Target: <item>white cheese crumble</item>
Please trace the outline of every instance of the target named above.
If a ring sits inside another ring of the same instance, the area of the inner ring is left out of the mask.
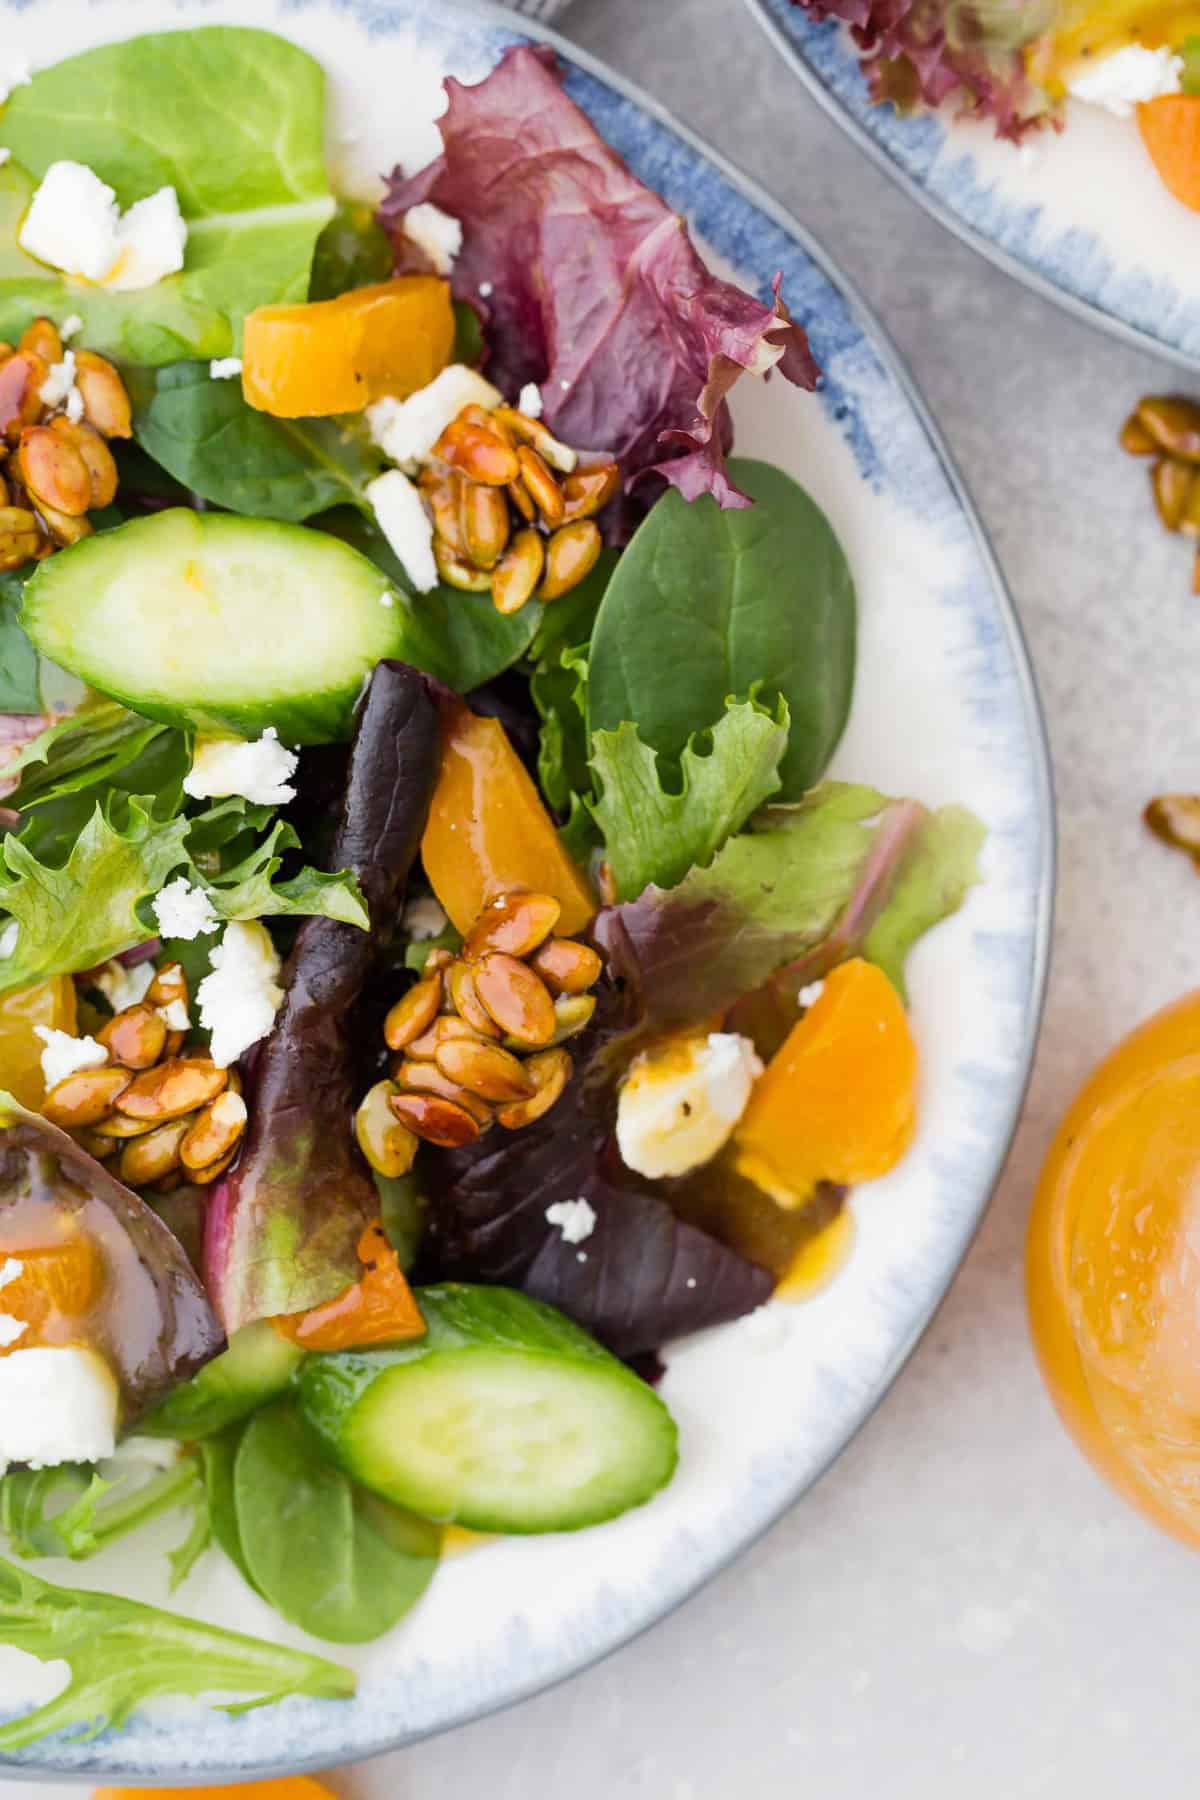
[[[476,371],[463,364],[451,364],[441,371],[434,380],[405,399],[385,397],[367,407],[365,416],[371,437],[393,463],[414,469],[431,451],[444,429],[454,420],[465,405],[476,404],[490,410],[503,402],[501,392]]]
[[[448,923],[447,915],[437,900],[431,896],[420,896],[409,902],[405,907],[402,918],[402,928],[409,939],[415,942],[427,941],[442,934]]]
[[[40,1059],[46,1089],[52,1089],[75,1072],[105,1066],[108,1061],[108,1051],[91,1036],[78,1036],[41,1025],[35,1025],[34,1031],[44,1044]]]
[[[28,1328],[27,1322],[18,1319],[11,1315],[0,1312],[0,1349],[8,1349],[22,1337]]]
[[[0,1359],[0,1472],[12,1462],[38,1469],[70,1461],[95,1462],[111,1456],[115,1451],[119,1401],[117,1384],[107,1363],[95,1352],[79,1345],[19,1349]]]
[[[1101,107],[1120,118],[1131,118],[1135,106],[1167,94],[1179,93],[1181,87],[1182,59],[1167,48],[1152,49],[1132,43],[1091,64],[1082,66],[1068,85],[1068,93],[1076,99]]]
[[[46,407],[53,409],[65,406],[69,413],[78,408],[79,416],[82,416],[83,401],[76,386],[76,357],[73,351],[66,349],[62,361],[51,364],[46,378],[38,390],[40,399]]]
[[[113,189],[85,164],[63,159],[50,165],[34,195],[18,234],[19,244],[32,256],[59,269],[118,291],[141,289],[182,268],[187,232],[174,187],[166,186],[121,213]]]
[[[0,1290],[8,1286],[22,1275],[24,1271],[24,1264],[18,1259],[8,1256],[0,1267]]]
[[[6,959],[11,957],[15,951],[19,934],[19,923],[15,920],[9,919],[0,930],[0,959]]]
[[[543,405],[541,393],[539,388],[535,383],[529,382],[521,390],[517,401],[518,409],[529,417],[536,419],[542,417]]]
[[[191,1021],[186,1002],[178,996],[165,1005],[156,1008],[158,1015],[163,1021],[169,1031],[190,1031]]]
[[[162,937],[191,940],[214,929],[219,920],[206,891],[190,884],[186,877],[179,876],[166,885],[153,900],[152,909]]]
[[[215,358],[210,361],[210,377],[215,380],[232,379],[241,375],[243,367],[242,359],[236,355],[222,358]]]
[[[616,1130],[618,1148],[627,1167],[652,1178],[682,1174],[711,1160],[724,1146],[745,1109],[754,1081],[763,1068],[750,1040],[734,1033],[711,1033],[704,1037],[676,1038],[635,1058],[619,1091]]]
[[[438,573],[433,550],[433,523],[414,484],[400,468],[392,468],[369,482],[364,490],[380,528],[418,592],[428,592],[438,584]]]
[[[194,745],[192,767],[183,781],[183,789],[191,797],[200,799],[241,796],[256,804],[283,805],[295,797],[295,789],[289,782],[298,764],[298,756],[280,743],[275,728],[267,727],[258,741],[198,736]]]
[[[0,147],[0,167],[11,159],[11,150],[7,147]]]
[[[486,299],[491,297],[494,291],[494,285],[491,281],[485,280],[478,284],[478,292],[481,297]]]
[[[59,335],[64,344],[81,332],[83,328],[83,318],[77,314],[70,314],[59,326]]]
[[[797,997],[800,1006],[807,1010],[813,1006],[820,997],[824,990],[825,984],[824,980],[818,980],[799,988]]]
[[[280,960],[267,930],[257,921],[230,923],[211,955],[212,972],[201,982],[197,991],[200,1024],[211,1033],[211,1057],[218,1067],[226,1068],[270,1032],[285,993],[278,983]]]
[[[155,977],[155,967],[150,959],[128,967],[115,958],[101,967],[93,979],[93,983],[104,995],[114,1012],[120,1012],[142,1000]]]
[[[16,87],[30,84],[32,79],[32,68],[28,59],[18,53],[9,51],[0,54],[0,103],[6,101]]]
[[[438,275],[448,276],[462,247],[463,233],[460,221],[431,202],[423,202],[407,210],[403,216],[403,233],[426,255]]]
[[[546,1209],[545,1216],[548,1223],[558,1228],[565,1243],[575,1245],[584,1242],[594,1231],[597,1214],[585,1197],[556,1202]]]

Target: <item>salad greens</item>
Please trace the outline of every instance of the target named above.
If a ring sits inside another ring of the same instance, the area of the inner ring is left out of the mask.
[[[821,776],[844,729],[853,689],[856,631],[854,587],[844,552],[823,512],[791,477],[767,464],[734,459],[730,472],[756,503],[747,510],[723,510],[709,497],[689,503],[677,492],[663,496],[628,547],[605,593],[595,625],[588,665],[587,710],[589,731],[618,731],[623,721],[636,721],[641,740],[668,759],[678,759],[698,726],[716,723],[729,696],[755,694],[770,707],[781,694],[788,704],[789,738],[779,771],[779,799],[795,801]]]
[[[251,29],[212,27],[202,30],[149,34],[81,53],[42,71],[9,95],[0,124],[0,141],[13,157],[0,171],[0,336],[15,341],[34,314],[79,314],[88,348],[130,363],[153,367],[189,356],[222,357],[238,347],[243,316],[258,305],[306,298],[315,244],[336,208],[324,164],[324,74],[311,57],[274,34]],[[116,292],[63,279],[19,249],[15,234],[34,187],[52,162],[66,159],[86,164],[114,189],[122,209],[166,185],[174,185],[189,232],[182,272],[135,292]]]
[[[637,180],[566,93],[552,54],[516,45],[475,87],[449,80],[439,159],[391,181],[380,213],[332,195],[323,164],[324,76],[308,56],[269,33],[210,26],[85,51],[13,90],[0,129],[0,337],[51,348],[105,353],[116,424],[89,437],[65,397],[37,416],[81,461],[95,508],[68,516],[25,482],[38,560],[0,575],[0,1077],[42,1101],[45,1118],[0,1092],[0,1472],[0,1533],[16,1557],[93,1558],[168,1512],[181,1515],[172,1584],[221,1553],[274,1612],[314,1638],[361,1644],[394,1628],[433,1580],[447,1523],[510,1533],[578,1530],[646,1502],[671,1478],[680,1448],[675,1420],[647,1380],[665,1343],[748,1314],[769,1299],[788,1258],[763,1249],[820,1232],[845,1197],[829,1180],[782,1203],[735,1166],[737,1109],[807,1004],[800,993],[851,956],[873,960],[903,996],[908,951],[976,882],[983,827],[968,813],[825,779],[854,696],[857,603],[847,553],[817,502],[782,469],[731,459],[734,382],[770,372],[810,389],[818,371],[775,282],[754,296],[708,272],[679,217]],[[99,1592],[73,1593],[0,1560],[0,1641],[70,1665],[63,1695],[0,1729],[0,1756],[56,1730],[101,1731],[157,1694],[350,1695],[355,1678],[332,1664]],[[16,243],[33,184],[61,157],[87,164],[128,204],[173,185],[190,229],[184,270],[135,293],[60,278]],[[55,1465],[26,1467],[40,1426],[19,1380],[29,1348],[71,1358],[116,1409],[117,1456],[84,1463],[113,1433],[52,1418]],[[281,329],[283,375],[324,370],[330,298],[340,319],[418,319],[381,348],[369,336],[291,417],[255,347]],[[452,360],[445,300],[404,215],[427,200],[460,221]],[[677,1167],[635,1150],[669,1130],[703,1140]],[[640,1141],[621,1114],[641,1085],[652,1094]],[[333,408],[384,396],[389,423]],[[243,347],[245,382],[209,365]],[[7,421],[22,482],[25,413]],[[293,302],[245,335],[247,313]],[[42,1344],[43,1314],[72,1327]]]
[[[225,1693],[240,1696],[225,1709],[236,1713],[295,1693],[336,1699],[354,1694],[356,1683],[353,1673],[321,1658],[202,1623],[111,1594],[59,1587],[0,1559],[0,1641],[47,1661],[65,1660],[71,1677],[56,1698],[0,1727],[0,1754],[21,1749],[54,1732],[72,1728],[89,1736],[125,1722],[135,1709],[156,1696]]]

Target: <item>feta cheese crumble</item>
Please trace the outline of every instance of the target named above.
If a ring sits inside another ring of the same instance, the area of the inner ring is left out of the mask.
[[[619,1091],[616,1130],[619,1153],[628,1168],[652,1178],[682,1174],[711,1160],[725,1145],[747,1105],[753,1084],[763,1067],[750,1040],[733,1032],[675,1039],[635,1059]]]
[[[102,967],[94,978],[94,984],[104,995],[114,1012],[122,1011],[142,1000],[154,979],[156,969],[150,959],[129,967],[114,958]]]
[[[210,361],[210,377],[215,380],[232,379],[241,375],[243,367],[242,359],[236,355],[222,358],[215,358]]]
[[[431,896],[420,896],[409,902],[405,907],[402,918],[402,929],[413,942],[423,942],[439,936],[446,929],[448,922],[447,915],[437,900]]]
[[[50,164],[34,195],[18,234],[19,245],[32,256],[68,274],[80,276],[116,291],[130,291],[154,285],[159,279],[182,268],[187,232],[174,187],[166,186],[120,213],[114,190],[85,164],[64,159]]]
[[[38,1469],[66,1462],[96,1462],[113,1455],[115,1449],[119,1402],[117,1385],[111,1369],[97,1353],[79,1345],[21,1348],[0,1359],[0,1473],[12,1462]]]
[[[27,1322],[18,1319],[11,1315],[0,1312],[0,1349],[8,1349],[22,1337],[28,1328]]]
[[[518,399],[518,409],[529,417],[536,419],[542,417],[543,405],[541,393],[539,388],[535,383],[529,382],[521,389]]]
[[[277,984],[281,963],[268,932],[258,921],[230,923],[211,955],[212,972],[203,979],[197,991],[200,1025],[211,1033],[210,1055],[218,1067],[226,1068],[271,1031],[285,991]]]
[[[293,800],[296,790],[289,782],[298,765],[298,756],[280,743],[275,728],[267,727],[259,740],[200,737],[196,738],[191,769],[183,781],[184,792],[196,799],[241,796],[256,804],[281,805]]]
[[[386,396],[365,408],[369,434],[392,463],[412,469],[427,458],[439,436],[465,406],[473,403],[490,410],[503,402],[499,390],[474,370],[462,364],[451,364],[441,371],[434,380],[403,400]]]
[[[180,876],[168,883],[152,901],[152,910],[163,938],[191,940],[216,928],[218,917],[207,893],[200,887],[191,885],[186,877]]]
[[[0,104],[7,100],[17,86],[30,85],[32,78],[32,67],[28,59],[18,53],[9,51],[0,54]]]
[[[1135,106],[1167,94],[1177,93],[1181,90],[1182,58],[1165,48],[1152,49],[1132,43],[1080,69],[1068,85],[1068,93],[1076,99],[1101,107],[1120,118],[1131,118]]]
[[[481,297],[486,299],[491,297],[494,291],[494,285],[491,281],[485,280],[478,284],[478,292]]]
[[[585,1241],[594,1231],[597,1214],[585,1197],[575,1199],[556,1202],[546,1209],[545,1216],[548,1223],[558,1228],[564,1242],[574,1246]]]
[[[104,1066],[108,1061],[108,1051],[91,1036],[78,1036],[41,1025],[35,1025],[34,1031],[44,1044],[40,1059],[43,1078],[47,1089],[51,1089],[71,1075],[79,1071]]]
[[[165,1005],[156,1008],[158,1015],[163,1021],[169,1031],[179,1031],[186,1032],[190,1030],[191,1022],[186,1002],[178,996]]]
[[[0,930],[0,959],[6,959],[11,957],[15,951],[19,934],[19,923],[15,920],[9,919]]]
[[[405,211],[402,222],[404,234],[426,255],[438,275],[449,276],[462,246],[463,234],[461,222],[431,202],[423,202]]]
[[[70,314],[59,326],[59,335],[64,344],[81,332],[83,328],[83,318],[77,314]]]
[[[0,1267],[0,1291],[19,1278],[24,1271],[24,1264],[16,1258],[8,1257]]]
[[[369,482],[364,490],[380,528],[418,592],[428,592],[438,585],[438,573],[433,548],[433,523],[423,504],[416,486],[400,468],[392,468]]]
[[[799,988],[797,997],[799,1005],[807,1010],[813,1006],[820,997],[824,990],[825,984],[823,980],[819,980]]]
[[[62,406],[76,387],[76,359],[74,351],[66,349],[62,361],[51,364],[46,378],[38,390],[39,397],[46,407],[55,408]]]

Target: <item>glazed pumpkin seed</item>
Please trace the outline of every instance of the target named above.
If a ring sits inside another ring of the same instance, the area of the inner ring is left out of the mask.
[[[1151,485],[1155,504],[1161,520],[1168,530],[1174,531],[1180,528],[1190,492],[1196,477],[1196,471],[1192,466],[1174,457],[1161,457],[1151,470]]]
[[[556,1027],[552,1044],[559,1045],[587,1028],[595,1012],[597,1003],[594,994],[560,995],[555,1000]]]
[[[574,995],[586,992],[599,978],[602,968],[601,958],[595,950],[577,940],[551,937],[531,955],[531,965],[554,995]]]
[[[227,1086],[227,1072],[204,1058],[172,1058],[144,1071],[133,1079],[117,1098],[117,1109],[129,1118],[162,1122],[193,1112],[216,1097]]]
[[[442,1147],[457,1148],[478,1140],[481,1128],[463,1107],[436,1095],[416,1093],[402,1093],[394,1096],[390,1103],[397,1120],[417,1137]]]
[[[497,611],[506,616],[515,614],[533,597],[544,572],[545,552],[541,535],[533,527],[525,527],[517,532],[494,570],[491,583],[492,599]]]
[[[143,1070],[157,1062],[165,1046],[167,1028],[157,1009],[143,1001],[116,1014],[97,1033],[98,1041],[107,1048],[113,1061],[131,1070]]]
[[[235,1148],[244,1134],[248,1116],[245,1102],[240,1094],[225,1089],[190,1119],[187,1132],[180,1144],[180,1161],[186,1170],[202,1169],[224,1157]]]
[[[496,1023],[483,1005],[477,991],[472,973],[465,962],[459,960],[452,963],[446,977],[448,995],[451,1006],[468,1024],[485,1037],[497,1038],[502,1034]]]
[[[169,1121],[126,1143],[121,1153],[118,1169],[121,1180],[130,1186],[139,1187],[162,1180],[179,1166],[181,1145],[189,1129],[190,1120],[184,1118]]]
[[[435,536],[433,546],[435,561],[439,575],[446,584],[464,592],[487,592],[491,586],[492,578],[488,571],[478,569],[451,550],[444,539]]]
[[[461,493],[461,535],[465,548],[465,558],[478,568],[490,570],[494,567],[508,543],[510,528],[508,507],[504,491],[497,487],[463,481]]]
[[[1119,434],[1119,444],[1127,453],[1136,456],[1152,455],[1159,453],[1159,446],[1156,440],[1146,428],[1135,409],[1126,419]]]
[[[516,1056],[495,1044],[459,1039],[440,1045],[436,1055],[437,1068],[448,1080],[489,1102],[509,1102],[532,1096],[535,1085]]]
[[[425,975],[396,1002],[389,1011],[384,1022],[384,1040],[390,1050],[399,1051],[428,1030],[437,1016],[443,997],[442,977],[436,972],[432,975]]]
[[[591,517],[610,501],[618,489],[620,476],[617,462],[610,461],[578,468],[564,479],[562,486],[564,505],[564,523]]]
[[[86,513],[74,516],[57,511],[39,498],[37,506],[38,516],[55,543],[61,547],[66,547],[78,542],[93,532],[94,528]]]
[[[560,1048],[550,1048],[530,1057],[524,1066],[535,1082],[536,1092],[531,1098],[502,1107],[496,1113],[497,1120],[508,1131],[518,1130],[544,1116],[561,1096],[573,1071],[572,1060],[568,1052]]]
[[[77,449],[48,426],[33,425],[22,432],[16,454],[16,465],[19,476],[35,502],[42,502],[60,513],[75,516],[87,512],[91,496],[91,482],[87,467]]]
[[[132,1079],[127,1069],[108,1066],[75,1071],[51,1088],[43,1101],[42,1112],[51,1122],[69,1130],[85,1126],[94,1126],[103,1119],[130,1084]]]
[[[49,365],[35,352],[23,351],[4,359],[0,366],[0,429],[11,444],[17,441],[25,428],[31,426],[40,418],[43,408],[39,390],[49,375]]]
[[[570,474],[577,466],[578,456],[574,450],[559,441],[542,422],[514,408],[499,407],[491,416],[496,425],[503,425],[515,437],[532,446],[550,467],[564,474]]]
[[[536,1048],[551,1043],[556,1027],[554,1005],[548,990],[536,973],[516,957],[500,952],[488,952],[473,966],[471,971],[479,1001],[503,1034],[517,1040],[524,1046]]]
[[[462,953],[464,960],[472,963],[489,951],[500,951],[514,957],[526,958],[549,937],[561,914],[561,903],[551,895],[521,890],[502,895],[490,902],[482,911],[465,940]]]
[[[42,316],[35,319],[22,335],[17,346],[21,352],[33,352],[48,364],[62,362],[64,352],[62,340],[57,328],[49,318]]]
[[[105,438],[130,438],[132,434],[132,416],[130,399],[120,375],[111,363],[95,353],[82,350],[76,353],[76,384],[82,398],[85,420]]]
[[[600,531],[593,520],[585,519],[561,526],[549,539],[546,549],[546,568],[537,596],[541,601],[548,602],[560,597],[581,582],[593,568],[599,556],[602,544]]]
[[[85,423],[75,423],[61,414],[50,420],[50,428],[76,449],[88,470],[91,484],[90,505],[94,508],[104,508],[115,500],[118,487],[118,470],[112,454],[104,440],[93,427]]]
[[[519,467],[516,451],[491,427],[458,418],[447,426],[433,447],[433,456],[459,469],[472,481],[503,487],[518,477]]]
[[[411,1169],[418,1145],[418,1138],[396,1118],[388,1102],[400,1091],[391,1081],[385,1080],[373,1084],[355,1113],[355,1134],[359,1147],[367,1161],[376,1172],[385,1177],[396,1178],[403,1176]]]
[[[546,527],[552,530],[563,522],[565,506],[563,494],[544,459],[530,445],[522,445],[517,452],[521,480],[536,506]]]
[[[398,1059],[393,1066],[393,1075],[396,1086],[402,1092],[434,1095],[452,1102],[466,1110],[481,1127],[490,1123],[491,1115],[490,1109],[480,1097],[442,1073],[436,1064]]]

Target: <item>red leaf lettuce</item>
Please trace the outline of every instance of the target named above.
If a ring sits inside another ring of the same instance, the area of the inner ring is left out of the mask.
[[[375,1184],[348,1130],[354,1101],[348,1015],[365,982],[384,936],[390,931],[424,827],[438,761],[438,711],[425,677],[399,662],[380,662],[361,701],[330,868],[353,870],[369,907],[370,933],[328,918],[309,918],[301,928],[283,972],[285,995],[273,1032],[260,1049],[249,1085],[250,1124],[239,1161],[214,1192],[207,1214],[204,1249],[205,1281],[229,1333],[259,1318],[304,1311],[336,1296],[360,1276],[357,1240],[380,1209]]]
[[[489,331],[488,377],[513,397],[525,382],[540,382],[547,426],[568,443],[617,456],[628,483],[654,470],[690,499],[711,492],[724,507],[749,505],[724,468],[731,435],[726,396],[739,376],[773,366],[798,387],[813,388],[818,375],[803,329],[792,321],[779,298],[770,307],[706,270],[680,217],[637,179],[563,90],[555,56],[547,49],[516,45],[477,86],[447,79],[448,109],[440,121],[443,155],[408,179],[396,169],[378,216],[396,234],[402,266],[411,266],[412,252],[402,233],[403,214],[419,202],[431,201],[461,221],[465,239],[452,276],[454,296],[480,310]]]

